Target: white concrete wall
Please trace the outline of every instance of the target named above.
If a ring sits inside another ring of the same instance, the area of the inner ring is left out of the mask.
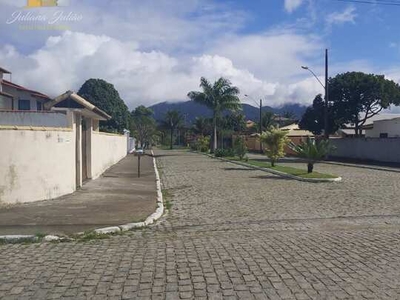
[[[0,125],[21,126],[44,127],[61,127],[63,128],[68,127],[68,121],[66,113],[61,112],[39,111],[0,111]]]
[[[375,138],[379,138],[380,134],[387,133],[389,138],[394,137],[400,137],[400,118],[388,120],[375,121],[373,124],[373,128],[365,131],[366,135],[366,137]]]
[[[51,131],[15,130],[0,130],[0,204],[9,203],[29,202],[54,198],[71,193],[75,190],[75,132],[67,129],[64,131]]]
[[[123,135],[118,135],[99,132],[93,131],[91,138],[91,179],[95,179],[101,175],[104,171],[119,161],[127,155],[127,136]]]
[[[387,138],[383,139],[377,138],[344,138],[340,139],[331,139],[332,144],[337,148],[331,155],[333,157],[350,158],[355,159],[370,160],[386,162],[391,162],[400,163],[400,138]]]

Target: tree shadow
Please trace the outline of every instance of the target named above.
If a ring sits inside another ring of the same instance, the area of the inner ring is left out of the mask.
[[[273,176],[275,175],[261,175],[257,176],[253,176],[249,178],[256,179],[265,179],[282,180],[293,180],[293,179],[285,177],[277,176],[279,175]]]
[[[157,158],[164,157],[181,156],[178,154],[169,153],[167,154],[155,154],[153,157]],[[151,156],[150,154],[149,156]]]
[[[277,164],[282,163],[287,163],[302,164],[306,163],[306,161],[302,159],[298,158],[292,159],[294,158],[281,158],[276,162]],[[251,160],[261,162],[266,162],[270,163],[270,159],[266,158],[253,158],[252,156]]]
[[[224,168],[225,171],[258,171],[254,169],[245,168],[245,167],[242,168],[238,167],[227,167],[229,168]]]

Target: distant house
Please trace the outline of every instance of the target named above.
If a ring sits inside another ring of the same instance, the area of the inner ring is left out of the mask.
[[[368,138],[400,138],[400,116],[389,119],[384,119],[375,121],[371,124],[367,126],[364,126],[365,133],[365,137]]]
[[[298,125],[299,124],[292,124],[281,128],[279,128],[283,131],[287,131],[287,135],[286,135],[290,140],[294,144],[298,145],[305,141],[310,137],[314,137],[313,133],[309,131],[300,129]],[[285,153],[291,155],[296,155],[296,153],[287,146],[285,148]]]
[[[4,74],[11,74],[11,72],[5,69],[0,67],[0,110],[5,111],[39,111],[43,110],[44,104],[50,101],[52,99],[44,94],[27,88],[4,79]]]
[[[361,137],[372,137],[376,138],[383,137],[400,137],[400,128],[396,126],[398,121],[394,120],[400,118],[400,114],[378,114],[366,120],[365,124],[362,126],[362,130]],[[355,137],[355,129],[354,124],[345,124],[342,128],[338,130],[339,136],[345,138]]]
[[[299,144],[307,139],[307,137],[314,137],[313,133],[309,131],[299,129],[299,125],[296,123],[279,128],[282,130],[287,131],[287,137],[295,144]],[[252,121],[248,120],[246,124],[247,132],[245,136],[246,145],[249,151],[260,151],[260,146],[259,133],[253,128],[256,124]],[[278,120],[278,122],[289,122],[291,120],[283,117],[275,116],[275,120]],[[285,147],[286,154],[293,155],[295,154],[289,147]],[[251,133],[251,129],[253,129],[253,133]],[[264,145],[262,149],[265,149]]]

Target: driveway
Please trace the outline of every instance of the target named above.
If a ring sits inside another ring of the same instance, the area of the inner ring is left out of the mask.
[[[12,245],[0,245],[0,297],[29,299],[245,299],[400,299],[400,267],[398,183],[400,179],[400,173],[346,167],[328,166],[326,170],[342,175],[344,179],[341,183],[308,183],[285,179],[266,173],[219,161],[202,155],[180,151],[156,151],[166,200],[172,205],[170,211],[155,226],[104,240],[95,240],[83,243]]]

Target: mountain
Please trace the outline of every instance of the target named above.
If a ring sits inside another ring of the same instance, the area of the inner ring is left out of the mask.
[[[178,110],[182,115],[186,116],[186,123],[192,123],[196,117],[202,116],[205,117],[212,117],[212,111],[204,106],[199,104],[192,101],[187,101],[185,102],[163,102],[153,105],[149,107],[154,111],[154,118],[158,121],[162,120],[166,111],[171,110]],[[277,107],[264,106],[261,111],[271,111],[276,114],[280,115],[286,112],[292,112],[296,117],[296,118],[300,119],[307,107],[296,103],[292,103]],[[247,120],[253,120],[257,121],[259,118],[259,108],[252,106],[248,104],[242,104],[242,109],[245,116]]]

